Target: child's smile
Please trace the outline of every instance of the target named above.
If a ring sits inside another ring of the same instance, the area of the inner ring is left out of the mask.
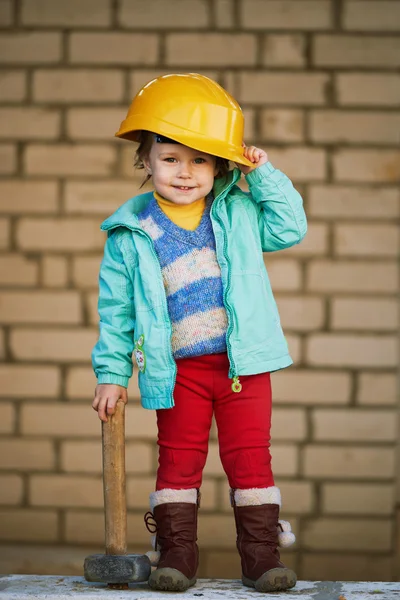
[[[206,196],[212,189],[216,172],[216,161],[215,157],[180,144],[170,143],[159,143],[154,141],[147,160],[145,162],[145,167],[151,175],[155,189],[159,195],[168,200],[177,204],[190,204]]]

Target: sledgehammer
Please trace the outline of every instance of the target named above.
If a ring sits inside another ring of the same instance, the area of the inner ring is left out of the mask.
[[[127,589],[129,583],[147,581],[151,572],[151,566],[149,558],[145,555],[139,555],[127,554],[127,519],[125,485],[125,403],[118,401],[115,412],[106,422],[102,422],[103,487],[104,491],[105,533],[105,554],[97,554],[86,557],[84,564],[84,576],[87,581],[107,583],[109,587],[117,589]]]

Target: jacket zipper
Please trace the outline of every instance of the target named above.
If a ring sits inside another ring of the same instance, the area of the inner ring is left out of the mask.
[[[228,375],[228,377],[232,379],[232,383],[231,388],[233,392],[238,393],[242,390],[242,385],[240,382],[237,372],[235,362],[233,358],[230,342],[230,337],[233,331],[233,327],[232,310],[231,306],[227,300],[227,294],[231,284],[231,279],[229,265],[228,267],[228,277],[226,289],[224,291],[224,303],[227,310],[228,320],[228,328],[226,337],[228,358],[230,363],[230,369]],[[226,235],[224,231],[223,253],[228,266],[229,262],[227,252]],[[211,213],[220,223],[222,230],[224,230],[222,219],[218,216],[215,215],[213,210],[216,200],[215,198],[212,206]]]

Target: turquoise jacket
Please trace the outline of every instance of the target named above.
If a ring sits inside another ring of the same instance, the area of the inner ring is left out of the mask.
[[[267,162],[246,176],[250,193],[243,192],[236,184],[242,175],[238,168],[231,171],[226,178],[215,180],[213,205],[210,212],[216,244],[216,252],[221,271],[225,305],[228,317],[227,350],[230,364],[229,377],[275,371],[292,364],[265,266],[262,253],[284,249],[300,242],[306,233],[307,225],[301,197],[287,177]],[[176,375],[176,364],[173,358],[170,339],[172,332],[161,270],[151,238],[140,226],[136,215],[143,210],[153,195],[149,192],[130,199],[102,224],[101,228],[108,232],[99,279],[99,300],[100,330],[99,339],[92,353],[93,366],[99,383],[117,384],[126,387],[132,374],[132,353],[139,365],[139,383],[142,405],[150,410],[174,407],[173,393]]]

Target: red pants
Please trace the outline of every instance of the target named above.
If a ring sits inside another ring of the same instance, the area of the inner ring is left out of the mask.
[[[157,410],[159,457],[156,489],[181,489],[200,488],[202,480],[202,472],[207,459],[209,434],[214,412],[217,423],[220,457],[231,488],[239,489],[262,488],[274,485],[270,454],[271,394],[270,373],[239,377],[242,387],[241,393],[234,393],[231,388],[232,381],[228,377],[229,363],[226,353],[177,360],[178,370],[174,394],[175,406],[171,409]]]

